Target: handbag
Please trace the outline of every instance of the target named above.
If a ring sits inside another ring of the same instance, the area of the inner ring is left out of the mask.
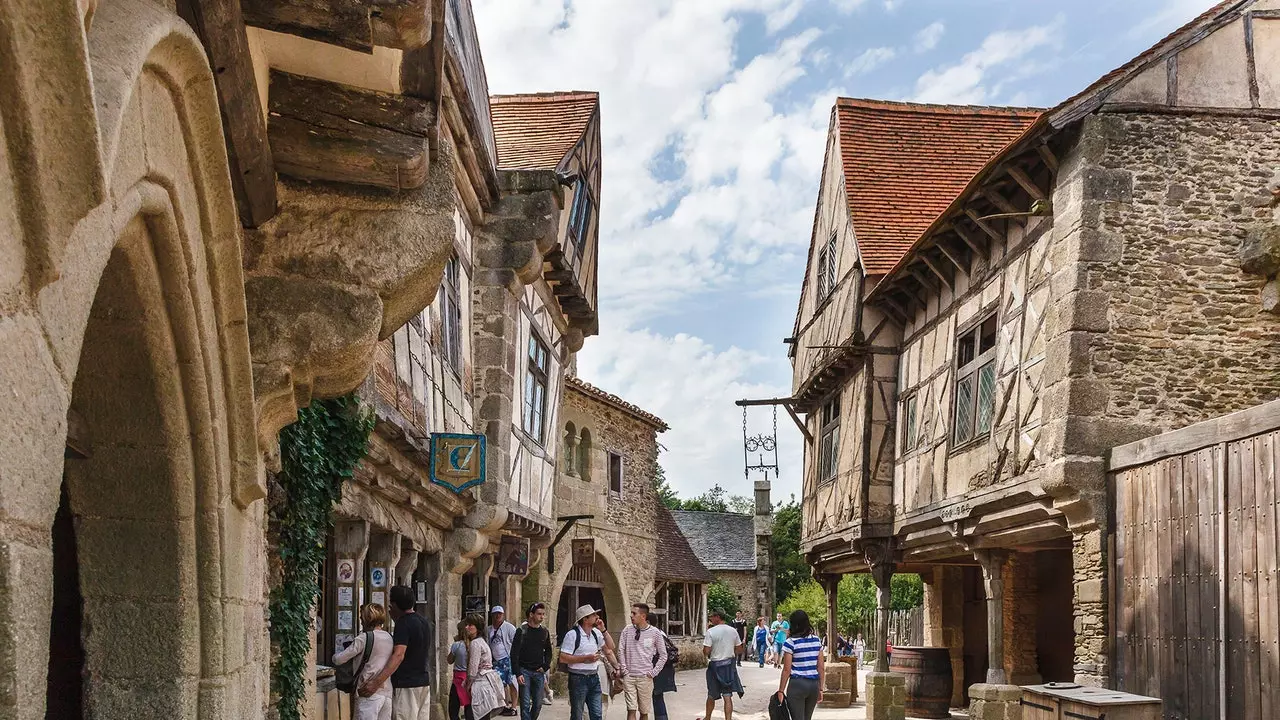
[[[779,699],[777,691],[770,695],[768,710],[770,720],[791,720],[789,707],[785,701]]]
[[[335,668],[335,687],[340,691],[350,694],[357,690],[356,680],[360,670],[370,658],[374,642],[373,633],[367,631],[364,635],[365,642],[362,654],[358,665],[355,657],[340,665]]]

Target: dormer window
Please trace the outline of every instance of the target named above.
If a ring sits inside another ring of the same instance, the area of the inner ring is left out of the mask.
[[[818,301],[822,302],[835,290],[836,282],[838,261],[837,254],[837,236],[834,231],[824,246],[819,252],[817,274]]]

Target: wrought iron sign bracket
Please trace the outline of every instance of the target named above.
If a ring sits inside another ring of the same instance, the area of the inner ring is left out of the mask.
[[[548,573],[554,576],[555,570],[555,551],[558,545],[563,539],[567,533],[571,530],[578,520],[587,520],[594,519],[594,515],[588,514],[580,515],[563,516],[557,517],[557,521],[565,523],[560,529],[548,549]]]

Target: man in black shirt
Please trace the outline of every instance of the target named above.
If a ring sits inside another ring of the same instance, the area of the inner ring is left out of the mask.
[[[745,652],[746,628],[746,621],[741,611],[738,611],[734,621],[730,623],[731,627],[738,633],[740,642],[739,647],[735,650],[736,658],[736,665],[741,666],[742,662],[742,658]]]
[[[359,691],[362,696],[371,696],[389,677],[393,687],[393,720],[430,720],[430,685],[428,673],[428,664],[431,648],[430,622],[415,611],[413,590],[406,586],[391,587],[389,613],[395,622],[393,638],[394,645],[391,657],[380,673],[368,681]]]
[[[517,629],[511,648],[511,658],[520,688],[520,704],[521,720],[537,720],[541,711],[546,672],[551,668],[552,646],[549,630],[543,626],[546,615],[545,604],[536,601],[528,609],[525,622]]]

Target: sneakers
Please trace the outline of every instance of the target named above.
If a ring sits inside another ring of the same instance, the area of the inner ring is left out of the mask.
[[[501,710],[499,714],[503,716],[518,716],[518,711],[511,707],[506,707]]]

